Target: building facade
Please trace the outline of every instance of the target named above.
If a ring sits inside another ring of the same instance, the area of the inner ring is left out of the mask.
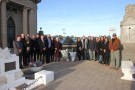
[[[122,51],[122,60],[130,60],[134,62],[135,62],[135,47],[134,49],[135,45],[135,5],[131,4],[127,5],[125,10],[125,14],[122,21],[120,26],[121,28],[121,35],[120,39],[121,37],[121,42],[123,46]]]
[[[28,34],[32,35],[37,33],[37,4],[42,0],[0,0],[0,47],[4,48],[5,47],[13,48],[13,41],[15,40],[16,36],[20,35],[21,33]]]
[[[120,28],[121,26],[121,39],[122,43],[135,43],[135,5],[130,4],[126,6],[125,13],[123,20],[121,23]]]

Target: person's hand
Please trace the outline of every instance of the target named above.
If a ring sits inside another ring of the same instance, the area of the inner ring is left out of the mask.
[[[27,50],[30,50],[30,47],[27,47]]]
[[[21,51],[21,49],[19,49],[19,54]]]
[[[43,48],[43,50],[46,50],[46,48]]]
[[[105,48],[104,50],[104,54],[106,52]]]
[[[113,52],[113,50],[110,51]]]

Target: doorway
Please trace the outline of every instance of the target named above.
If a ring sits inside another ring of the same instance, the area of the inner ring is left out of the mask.
[[[15,39],[15,25],[14,21],[12,17],[9,17],[8,21],[7,19],[7,36],[8,48],[13,48],[13,42]]]

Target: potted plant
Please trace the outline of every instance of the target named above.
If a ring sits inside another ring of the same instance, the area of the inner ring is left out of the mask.
[[[37,72],[41,70],[42,70],[43,66],[42,67],[43,63],[42,62],[38,60],[39,61],[33,62],[31,62],[29,63],[30,71]]]

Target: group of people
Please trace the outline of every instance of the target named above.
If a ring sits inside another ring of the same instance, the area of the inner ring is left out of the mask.
[[[61,56],[62,44],[57,36],[55,38],[48,34],[49,35],[39,35],[38,32],[35,36],[34,34],[31,38],[27,33],[27,35],[23,34],[17,37],[16,41],[14,43],[14,49],[15,53],[19,56],[19,60],[20,68],[28,67],[30,62],[35,62],[38,60],[40,60],[43,64],[57,61],[60,61]],[[119,68],[120,64],[120,56],[119,52],[120,48],[120,41],[117,37],[116,33],[114,33],[112,39],[107,39],[109,38],[105,36],[97,37],[90,36],[86,38],[85,36],[81,37],[78,37],[76,43],[77,46],[76,47],[77,56],[78,60],[97,60],[102,64],[106,64],[106,66],[110,66],[110,68],[117,69]]]
[[[60,42],[58,37],[55,38],[50,35],[40,35],[38,34],[34,35],[31,37],[27,34],[28,35],[22,34],[21,35],[17,37],[16,41],[14,43],[14,49],[15,53],[19,56],[19,60],[20,68],[28,67],[30,62],[37,62],[35,61],[40,60],[43,64],[45,63],[49,63],[55,61],[59,61],[60,59],[60,51],[62,48],[62,44]]]
[[[109,37],[104,36],[96,37],[90,36],[86,38],[84,35],[81,39],[80,37],[78,38],[77,39],[77,46],[76,50],[77,52],[77,56],[79,60],[96,60],[94,61],[98,60],[99,62],[99,63],[107,65],[105,66],[110,66],[111,69],[117,69],[115,70],[119,69],[120,65],[120,41],[117,37],[116,33],[114,33],[112,37],[112,39],[107,38]]]

